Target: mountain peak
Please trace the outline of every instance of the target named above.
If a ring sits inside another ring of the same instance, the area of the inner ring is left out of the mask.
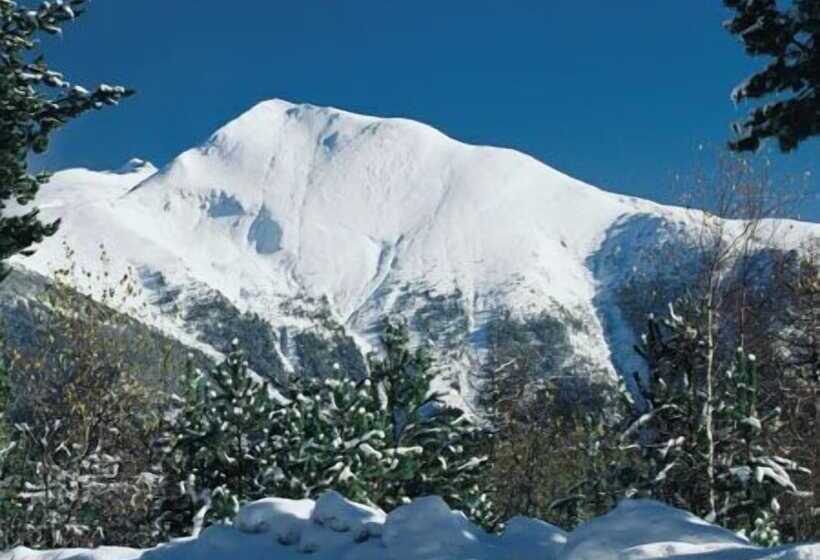
[[[685,210],[609,193],[577,181],[518,151],[460,143],[424,124],[404,119],[364,116],[336,109],[274,99],[260,103],[219,129],[205,144],[186,151],[157,173],[141,173],[155,168],[142,160],[132,160],[117,174],[78,170],[56,173],[37,201],[46,219],[63,218],[63,226],[25,264],[45,273],[63,257],[62,239],[75,249],[79,266],[96,271],[100,231],[119,248],[113,266],[138,270],[147,278],[161,278],[160,287],[147,282],[146,304],[156,305],[157,322],[187,338],[188,331],[163,314],[210,291],[243,312],[251,312],[294,335],[312,327],[313,313],[346,326],[357,341],[369,341],[382,317],[400,311],[418,324],[453,320],[453,344],[464,344],[467,355],[480,359],[488,326],[498,310],[509,310],[524,316],[546,310],[558,315],[569,309],[585,328],[572,334],[573,348],[599,371],[615,371],[609,342],[619,335],[619,347],[632,348],[631,331],[618,322],[619,313],[607,290],[641,263],[642,250],[662,241],[667,223],[675,236],[692,219]],[[804,223],[796,237],[817,236],[817,228]],[[297,356],[287,345],[279,350],[289,360]]]
[[[141,173],[154,173],[158,170],[151,162],[138,158],[133,158],[113,172],[117,174],[127,174],[140,172]]]
[[[401,136],[405,141],[436,142],[446,139],[451,142],[455,141],[433,127],[414,120],[398,117],[378,117],[351,112],[330,106],[321,106],[308,103],[296,103],[277,98],[260,102],[223,126],[213,134],[202,149],[220,145],[227,151],[234,151],[241,145],[255,144],[259,146],[255,153],[261,156],[261,150],[275,148],[274,141],[277,136],[285,135],[292,141],[299,138],[310,139],[321,148],[331,149],[344,137],[353,138],[367,132],[374,133],[386,128]]]

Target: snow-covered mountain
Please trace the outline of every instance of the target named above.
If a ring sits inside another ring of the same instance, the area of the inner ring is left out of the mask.
[[[64,263],[66,244],[81,268],[97,271],[104,267],[114,279],[132,266],[144,289],[145,319],[191,345],[219,351],[236,335],[253,348],[256,369],[271,368],[271,374],[295,368],[320,369],[338,361],[354,371],[365,367],[360,355],[374,344],[379,319],[396,311],[405,315],[418,338],[433,341],[457,374],[451,381],[468,394],[476,364],[505,336],[498,317],[529,332],[545,358],[553,354],[549,344],[563,344],[571,350],[544,366],[612,377],[618,369],[630,368],[632,333],[613,295],[628,276],[647,265],[647,251],[663,259],[662,247],[690,233],[698,219],[690,211],[606,192],[573,179],[518,151],[460,143],[428,126],[410,120],[367,117],[339,110],[274,100],[261,103],[217,131],[207,142],[180,155],[161,170],[136,159],[114,173],[73,169],[57,173],[36,200],[46,218],[62,217],[62,228],[31,257],[16,261],[20,266],[45,274]],[[820,234],[820,224],[790,223],[782,242],[792,247]],[[84,284],[78,276],[77,285],[91,293],[104,287]],[[107,258],[100,260],[100,243],[106,245]],[[560,322],[562,332],[546,332]]]

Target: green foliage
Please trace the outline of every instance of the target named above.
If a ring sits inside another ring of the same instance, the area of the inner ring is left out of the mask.
[[[542,519],[570,530],[580,523],[607,512],[625,492],[617,477],[629,468],[629,455],[621,450],[613,426],[617,418],[610,399],[611,387],[597,385],[586,378],[568,379],[564,378],[530,379],[521,375],[513,359],[487,371],[481,391],[484,416],[493,428],[487,451],[489,458],[483,486],[490,494],[501,521],[519,515]]]
[[[44,2],[36,9],[21,7],[12,1],[0,2],[0,114],[0,216],[0,280],[8,274],[7,259],[16,254],[28,254],[32,245],[55,232],[59,222],[40,223],[37,209],[31,209],[20,215],[10,216],[5,212],[10,202],[26,205],[33,200],[39,188],[49,177],[47,173],[29,174],[28,156],[46,151],[51,133],[87,111],[115,104],[133,93],[123,87],[102,85],[92,92],[66,81],[61,73],[50,69],[43,57],[38,52],[39,39],[43,34],[60,35],[64,23],[73,20],[82,13],[85,0],[71,0],[56,2]]]
[[[273,448],[275,443],[267,426],[273,419],[275,403],[268,393],[268,386],[249,372],[247,363],[235,342],[234,348],[221,366],[204,375],[197,370],[190,369],[181,383],[183,395],[175,397],[178,405],[168,442],[169,450],[165,457],[165,470],[171,490],[168,494],[168,501],[163,508],[168,512],[164,523],[172,533],[177,534],[190,528],[191,521],[198,529],[206,521],[228,520],[235,514],[240,501],[263,497],[270,488],[276,465],[269,463],[275,455]]]
[[[575,421],[566,428],[560,423],[562,437],[555,434],[555,448],[566,442],[561,454],[565,457],[566,465],[557,472],[564,477],[563,484],[553,491],[542,518],[567,529],[573,529],[581,523],[609,512],[620,499],[634,497],[630,483],[642,466],[640,460],[626,447],[621,445],[616,428],[611,420],[593,412],[580,413]],[[622,384],[621,391],[628,391]]]
[[[156,442],[163,422],[164,400],[160,390],[173,370],[172,344],[130,317],[107,306],[128,307],[135,288],[128,273],[114,283],[103,284],[102,303],[80,294],[66,284],[66,278],[77,272],[70,267],[56,271],[54,281],[37,294],[26,308],[33,311],[31,329],[22,341],[14,324],[2,333],[4,353],[8,359],[8,399],[3,405],[6,442],[0,477],[0,494],[5,503],[0,509],[0,526],[4,527],[0,546],[25,545],[30,547],[89,546],[111,543],[145,546],[155,543],[158,535],[153,522],[157,514],[159,482]],[[98,285],[106,279],[78,273]]]
[[[158,409],[141,385],[120,378],[106,381],[105,398],[86,390],[80,391],[70,383],[64,388],[67,395],[84,395],[80,398],[69,397],[60,401],[60,407],[48,402],[47,409],[33,411],[28,419],[7,426],[8,442],[0,455],[0,542],[4,548],[15,545],[43,548],[94,546],[113,541],[142,547],[154,542],[157,536],[152,520],[158,513],[155,508],[159,474],[154,471],[153,435],[159,422]]]
[[[781,408],[759,411],[759,382],[754,356],[738,348],[734,361],[713,380],[711,401],[707,396],[708,344],[705,340],[703,308],[690,301],[683,301],[678,312],[671,306],[668,317],[661,321],[651,318],[640,351],[649,366],[648,380],[636,379],[641,399],[625,426],[622,437],[640,452],[641,462],[630,482],[630,494],[651,496],[731,528],[745,531],[762,542],[773,544],[779,535],[772,525],[781,508],[777,499],[787,495],[803,496],[792,480],[792,475],[806,471],[792,460],[769,452],[773,447],[770,442],[778,433]],[[714,477],[709,476],[707,459],[714,456]],[[709,499],[710,492],[714,493],[716,509],[712,511]],[[710,440],[706,435],[707,428],[713,429],[714,438]]]
[[[605,513],[616,499],[606,485],[607,466],[616,461],[617,445],[611,446],[603,435],[614,420],[610,384],[596,382],[587,364],[574,360],[568,330],[581,331],[586,327],[578,318],[560,307],[555,315],[544,313],[519,320],[508,313],[500,314],[488,324],[487,337],[489,359],[482,375],[479,399],[483,418],[492,428],[486,451],[490,458],[483,486],[491,495],[500,521],[518,515],[543,519],[566,528],[571,528],[595,515]]]
[[[669,320],[664,323],[650,317],[641,347],[636,349],[648,364],[648,379],[634,376],[640,400],[636,402],[629,399],[628,406],[632,415],[627,420],[622,439],[636,444],[641,453],[642,464],[628,492],[633,495],[648,495],[702,515],[708,515],[705,481],[707,472],[702,457],[703,433],[701,392],[702,372],[705,366],[703,351],[705,344],[695,329],[678,321],[679,317],[672,312]]]
[[[387,492],[383,464],[387,455],[399,456],[406,450],[387,450],[387,426],[385,416],[378,411],[370,392],[371,383],[367,379],[358,383],[337,374],[322,379],[312,378],[300,379],[289,393],[291,405],[283,409],[278,430],[282,438],[283,446],[279,455],[279,465],[281,469],[280,492],[292,497],[314,497],[328,489],[335,489],[350,499],[364,503],[378,504]],[[405,452],[415,453],[416,449]]]
[[[12,432],[13,428],[8,416],[10,393],[8,370],[4,361],[0,360],[0,520],[6,520],[14,516],[19,509],[19,504],[16,500],[13,492],[2,481],[6,479],[7,472],[14,470],[13,453],[15,447],[12,441]],[[9,527],[0,526],[0,548],[6,548],[13,537]]]
[[[785,152],[794,149],[803,141],[820,133],[820,43],[820,4],[815,0],[797,0],[779,8],[777,0],[724,0],[724,4],[735,12],[726,25],[727,29],[741,40],[748,54],[752,56],[767,56],[773,59],[767,66],[735,89],[732,100],[739,101],[773,96],[776,100],[766,105],[754,109],[744,122],[735,126],[738,138],[729,145],[734,150],[756,150],[761,140],[772,137],[777,139],[781,150]]]
[[[149,473],[135,477],[122,466],[127,459],[109,446],[110,442],[101,431],[96,431],[89,437],[75,437],[59,419],[50,423],[40,425],[16,424],[12,442],[15,446],[9,457],[12,467],[4,473],[2,488],[9,498],[1,509],[4,546],[24,545],[41,548],[56,548],[99,545],[109,539],[117,541],[121,539],[139,545],[142,537],[151,540],[155,535],[148,526],[141,526],[138,516],[141,504],[154,504],[155,481]],[[123,502],[132,506],[123,508]]]
[[[7,442],[8,438],[7,428],[8,430],[8,419],[7,414],[10,401],[10,386],[8,369],[4,360],[0,359],[0,447],[4,446]]]
[[[382,340],[385,350],[384,359],[370,358],[370,376],[358,381],[343,377],[340,368],[333,368],[323,377],[296,377],[276,395],[269,384],[254,377],[237,346],[223,365],[207,375],[188,375],[186,394],[178,397],[178,409],[169,439],[172,451],[168,454],[169,494],[167,525],[172,533],[179,534],[234,515],[240,502],[272,495],[293,498],[314,497],[331,488],[354,500],[390,509],[416,496],[438,494],[479,522],[491,514],[491,506],[476,484],[484,458],[473,454],[481,431],[460,412],[447,406],[430,388],[433,375],[430,358],[422,349],[411,353],[405,325],[387,324]]]
[[[371,396],[378,404],[378,410],[387,417],[389,424],[387,447],[395,450],[416,448],[421,452],[404,455],[389,463],[388,477],[393,478],[398,473],[398,480],[393,480],[392,496],[387,494],[380,505],[391,508],[408,498],[434,494],[442,496],[451,506],[461,510],[469,517],[485,525],[493,519],[493,506],[479,487],[482,464],[488,459],[479,452],[484,432],[459,410],[446,404],[442,399],[445,395],[430,391],[436,374],[430,355],[423,347],[410,351],[408,330],[404,323],[387,321],[381,339],[384,350],[383,359],[370,355]]]

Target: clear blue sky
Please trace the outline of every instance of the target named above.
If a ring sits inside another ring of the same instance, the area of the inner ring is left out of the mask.
[[[50,62],[74,80],[91,86],[101,81],[132,86],[139,94],[118,107],[79,120],[60,133],[44,163],[53,170],[76,165],[102,169],[117,167],[131,157],[143,157],[161,166],[258,101],[274,97],[384,116],[401,116],[423,121],[460,140],[517,148],[569,174],[606,189],[668,202],[672,174],[690,172],[700,144],[722,145],[729,135],[728,124],[744,114],[746,107],[735,108],[729,100],[730,88],[766,61],[747,58],[740,44],[720,27],[727,14],[719,0],[641,0],[415,1],[253,0],[95,0],[80,22],[68,27],[63,38],[46,43]],[[820,192],[820,142],[813,140],[788,157],[774,155],[777,173],[811,173],[812,190]],[[800,208],[802,217],[820,221],[820,200],[816,199]]]

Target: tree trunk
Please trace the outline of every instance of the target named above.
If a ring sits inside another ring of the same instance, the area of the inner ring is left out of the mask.
[[[710,285],[706,303],[707,321],[706,343],[707,343],[705,376],[704,399],[702,413],[702,427],[704,431],[705,439],[707,502],[708,513],[706,517],[707,521],[715,521],[716,513],[715,478],[715,448],[713,416],[714,382],[715,342],[713,328],[714,316],[716,312],[713,306],[714,301],[713,294],[714,286]],[[714,283],[710,277],[710,284]]]
[[[814,424],[813,455],[811,481],[812,496],[813,506],[811,510],[812,522],[816,534],[811,537],[816,538],[820,537],[820,505],[820,446],[817,442],[820,437],[820,384],[815,380],[813,380],[814,406],[815,420]]]

